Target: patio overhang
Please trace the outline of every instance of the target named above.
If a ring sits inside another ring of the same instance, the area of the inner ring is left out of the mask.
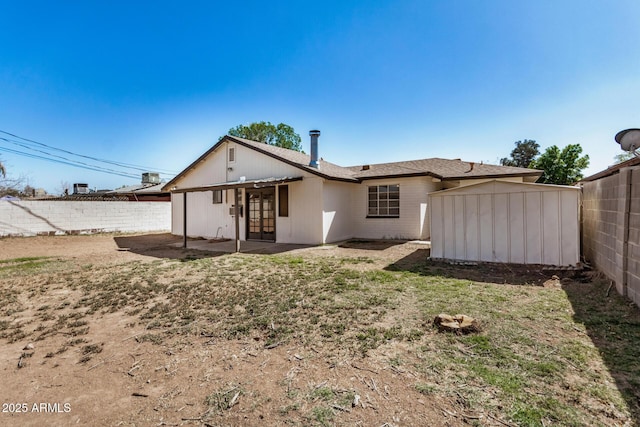
[[[239,190],[245,188],[259,188],[274,187],[281,184],[303,180],[302,177],[271,177],[269,178],[226,182],[209,185],[184,188],[170,188],[171,193],[183,193],[183,248],[187,249],[187,194],[190,193],[220,190],[234,189],[233,204],[235,221],[235,251],[240,253],[240,238],[239,213],[240,195]]]
[[[271,187],[282,184],[292,182],[303,180],[303,177],[271,177],[269,178],[239,181],[232,181],[202,186],[181,188],[176,187],[169,190],[173,193],[181,193],[198,192],[218,190],[249,188],[260,188]]]

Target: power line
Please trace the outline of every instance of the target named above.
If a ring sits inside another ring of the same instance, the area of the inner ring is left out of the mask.
[[[12,140],[2,137],[0,139],[31,150],[45,154],[52,157],[58,158],[71,163],[64,163],[67,164],[73,164],[84,167],[91,168],[91,170],[101,171],[109,173],[116,173],[118,174],[123,173],[127,174],[127,172],[120,171],[86,163],[69,159],[65,157],[56,155],[45,151],[36,149]],[[48,159],[43,157],[39,157],[43,159]],[[17,151],[15,153],[23,153]],[[49,160],[54,160],[53,158]]]
[[[125,172],[121,172],[115,171],[111,172],[95,168],[96,167],[85,166],[78,164],[65,161],[59,160],[24,152],[3,147],[0,147],[0,151],[21,155],[27,157],[36,159],[40,159],[50,161],[56,163],[67,165],[84,169],[106,173],[135,179],[139,178],[139,175],[130,174]]]
[[[121,167],[138,170],[144,172],[152,170],[157,171],[165,175],[176,175],[178,172],[170,170],[154,168],[146,166],[114,161],[85,155],[76,153],[63,149],[51,146],[31,139],[25,138],[0,129],[0,133],[2,133],[29,143],[36,144],[40,146],[73,155],[79,157],[110,164]],[[13,143],[17,141],[9,141]]]

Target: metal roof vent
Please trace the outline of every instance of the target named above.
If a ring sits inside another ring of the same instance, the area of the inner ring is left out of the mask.
[[[317,169],[319,167],[318,160],[318,138],[320,135],[320,130],[310,130],[309,134],[311,138],[311,148],[310,161],[309,166]]]

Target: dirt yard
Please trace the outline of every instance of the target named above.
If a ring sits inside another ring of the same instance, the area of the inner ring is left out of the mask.
[[[586,294],[579,279],[589,282],[589,291],[603,297],[607,283],[534,268],[459,266],[428,263],[423,245],[392,242],[354,242],[339,246],[300,249],[278,255],[218,254],[170,247],[180,239],[163,234],[68,236],[0,239],[0,371],[2,375],[0,425],[189,426],[328,425],[384,426],[446,426],[585,425],[635,425],[640,369],[630,358],[622,368],[612,370],[611,357],[621,361],[619,353],[601,353],[617,330],[591,327],[599,322],[572,305]],[[439,333],[431,324],[434,315],[446,310],[463,310],[482,321],[483,333],[471,337]],[[606,301],[635,335],[616,338],[613,350],[625,353],[639,343],[640,318],[628,303],[607,292]]]

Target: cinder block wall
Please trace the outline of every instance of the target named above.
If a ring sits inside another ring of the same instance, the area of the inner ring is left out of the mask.
[[[583,184],[582,235],[583,256],[614,282],[619,293],[627,296],[640,306],[640,167],[621,169],[618,174]]]
[[[81,201],[0,201],[0,236],[30,236],[46,234],[64,234],[110,232],[116,232],[169,231],[171,226],[171,202],[123,202]]]

